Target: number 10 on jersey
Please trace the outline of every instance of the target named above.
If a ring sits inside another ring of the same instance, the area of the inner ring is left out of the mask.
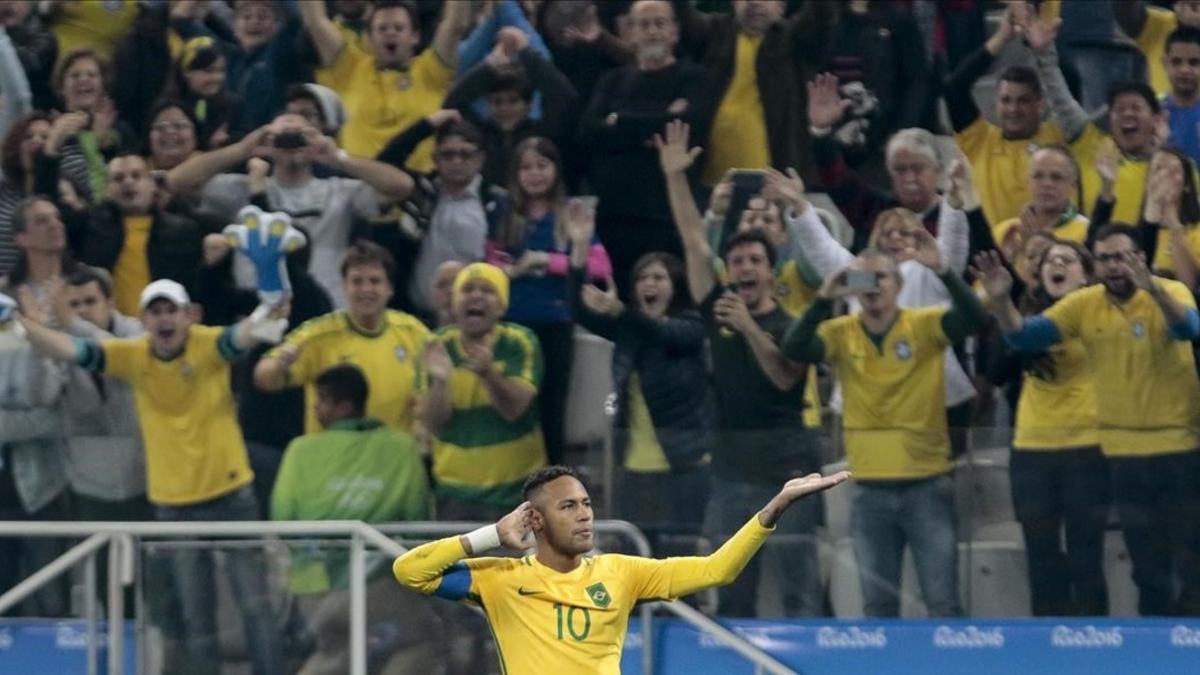
[[[556,614],[556,631],[558,640],[562,640],[564,636],[564,622],[568,636],[577,641],[584,641],[589,636],[591,625],[590,612],[588,608],[572,606],[566,607],[566,612],[562,603],[554,603],[554,607]],[[582,622],[582,629],[577,631],[577,626]],[[582,620],[577,617],[578,613],[582,613]]]

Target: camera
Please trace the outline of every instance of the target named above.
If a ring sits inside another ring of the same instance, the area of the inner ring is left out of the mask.
[[[296,149],[305,147],[307,143],[305,136],[299,132],[284,132],[274,136],[273,143],[274,147],[278,149]]]

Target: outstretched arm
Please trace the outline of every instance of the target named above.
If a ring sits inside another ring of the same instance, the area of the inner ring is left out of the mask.
[[[642,572],[638,592],[639,598],[672,598],[696,592],[711,587],[725,585],[734,581],[761,546],[782,515],[794,502],[833,487],[850,478],[850,472],[843,471],[827,476],[814,473],[788,481],[777,495],[773,498],[732,537],[713,553],[703,557],[678,557],[659,560],[644,560],[637,562]]]
[[[666,124],[665,139],[655,134],[654,141],[659,153],[660,161],[666,180],[670,208],[684,248],[688,285],[694,299],[699,302],[708,296],[716,283],[712,260],[712,251],[707,241],[703,217],[696,206],[687,177],[687,171],[701,151],[699,147],[689,148],[689,126],[678,120]]]

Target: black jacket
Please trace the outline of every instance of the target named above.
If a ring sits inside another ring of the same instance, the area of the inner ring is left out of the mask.
[[[590,331],[615,343],[612,367],[617,403],[614,442],[618,462],[622,462],[630,440],[628,390],[631,377],[636,371],[657,439],[673,470],[683,470],[695,466],[710,450],[712,410],[705,362],[707,327],[699,312],[688,310],[657,320],[628,309],[618,318],[593,313],[581,301],[581,291],[584,280],[584,269],[572,268],[570,276],[572,308],[578,322]]]
[[[167,278],[181,283],[195,299],[203,296],[199,286],[204,230],[194,219],[183,215],[155,209],[152,214],[152,222],[146,253],[152,280]],[[69,234],[70,248],[77,261],[113,272],[124,243],[125,231],[122,214],[115,203],[106,200],[86,210],[80,211],[63,210]]]

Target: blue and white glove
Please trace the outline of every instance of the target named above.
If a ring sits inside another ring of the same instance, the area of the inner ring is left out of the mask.
[[[251,261],[255,268],[260,303],[249,318],[249,329],[251,334],[267,342],[278,343],[289,324],[286,318],[269,319],[268,315],[290,294],[291,286],[286,267],[286,255],[306,245],[306,237],[292,225],[290,215],[280,212],[265,212],[254,206],[246,206],[238,212],[238,222],[225,227],[223,232],[233,249]]]

